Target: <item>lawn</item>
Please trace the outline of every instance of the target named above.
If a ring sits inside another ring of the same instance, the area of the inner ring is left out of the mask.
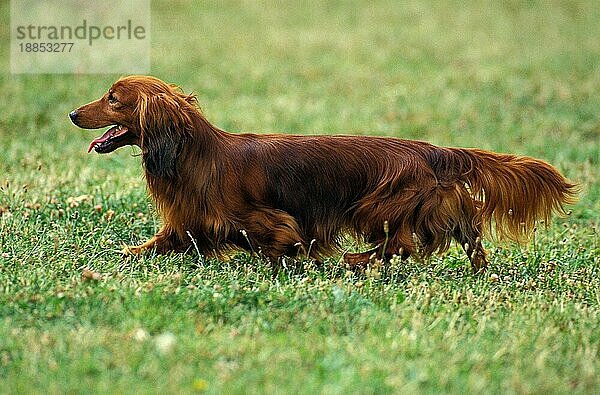
[[[429,1],[388,2],[378,1],[315,1],[310,7],[299,2],[243,1],[152,1],[152,74],[196,93],[206,116],[217,125],[232,132],[384,135],[424,140],[440,145],[482,148],[538,157],[551,163],[580,185],[582,195],[568,216],[539,227],[528,245],[488,243],[490,270],[483,276],[472,275],[467,259],[458,248],[425,261],[392,262],[387,267],[362,274],[347,272],[334,255],[320,269],[306,262],[304,271],[283,270],[273,279],[268,264],[242,252],[223,262],[192,254],[121,259],[118,251],[123,243],[139,243],[152,236],[160,223],[146,193],[138,151],[127,147],[107,156],[85,153],[96,132],[82,131],[69,123],[67,112],[100,96],[119,75],[8,75],[9,8],[5,1],[0,6],[0,90],[0,392],[9,393],[387,393],[600,393],[600,30],[600,2],[592,1],[433,2]]]

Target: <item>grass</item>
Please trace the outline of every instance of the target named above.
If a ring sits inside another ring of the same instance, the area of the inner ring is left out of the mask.
[[[118,75],[0,75],[0,187],[0,389],[3,393],[162,392],[255,393],[597,393],[600,389],[600,289],[598,220],[600,216],[600,40],[600,6],[594,1],[429,2],[411,1],[396,5],[381,1],[322,2],[309,7],[271,2],[216,2],[156,1],[152,3],[152,74],[196,92],[208,118],[229,131],[378,134],[427,140],[436,144],[483,148],[534,156],[551,162],[582,187],[580,200],[568,217],[540,227],[528,246],[489,244],[491,268],[486,276],[471,275],[466,258],[455,248],[426,262],[394,262],[388,267],[361,275],[346,272],[333,256],[321,270],[308,265],[302,273],[284,271],[274,280],[266,263],[244,253],[223,262],[187,254],[122,260],[117,253],[121,243],[137,243],[153,235],[159,223],[145,192],[137,151],[124,148],[108,156],[88,155],[84,151],[93,136],[72,126],[65,115],[72,109],[99,96]],[[0,54],[8,53],[8,5],[1,7]],[[95,280],[81,276],[87,267],[99,275]],[[6,71],[10,62],[3,54],[0,61]]]

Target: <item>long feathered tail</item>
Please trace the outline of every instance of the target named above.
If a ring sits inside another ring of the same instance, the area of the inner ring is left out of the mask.
[[[437,176],[441,179],[453,179],[464,184],[478,203],[478,213],[484,233],[494,235],[499,239],[507,239],[520,242],[528,238],[535,227],[536,221],[543,220],[547,223],[553,213],[565,214],[564,206],[575,202],[578,190],[576,185],[569,182],[551,165],[543,161],[531,158],[505,154],[500,154],[478,149],[464,149],[450,148],[439,151],[429,159]]]

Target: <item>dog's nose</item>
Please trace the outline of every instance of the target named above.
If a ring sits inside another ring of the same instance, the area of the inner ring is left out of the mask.
[[[78,115],[77,110],[73,110],[73,111],[69,113],[69,116],[72,122],[76,122],[75,121]]]

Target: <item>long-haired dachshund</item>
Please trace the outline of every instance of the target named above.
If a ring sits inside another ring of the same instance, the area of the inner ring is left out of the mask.
[[[200,112],[194,95],[183,94],[177,87],[148,76],[132,76],[119,79],[103,97],[68,114],[75,125],[89,129],[111,126],[103,135],[92,141],[88,150],[106,154],[124,145],[139,145],[148,188],[165,223],[159,232],[144,244],[126,249],[134,255],[150,248],[159,253],[185,250],[192,246],[203,254],[217,254],[233,247],[261,252],[275,265],[281,257],[307,254],[316,260],[339,250],[340,236],[346,232],[372,245],[372,249],[362,253],[346,253],[343,258],[349,266],[364,265],[374,258],[386,259],[394,255],[424,257],[447,250],[453,238],[463,247],[475,272],[486,269],[487,261],[481,241],[483,233],[522,242],[533,230],[536,220],[548,220],[553,212],[563,212],[563,206],[574,201],[576,190],[553,166],[539,160],[477,149],[443,148],[423,142],[381,137],[232,134],[215,127]]]

